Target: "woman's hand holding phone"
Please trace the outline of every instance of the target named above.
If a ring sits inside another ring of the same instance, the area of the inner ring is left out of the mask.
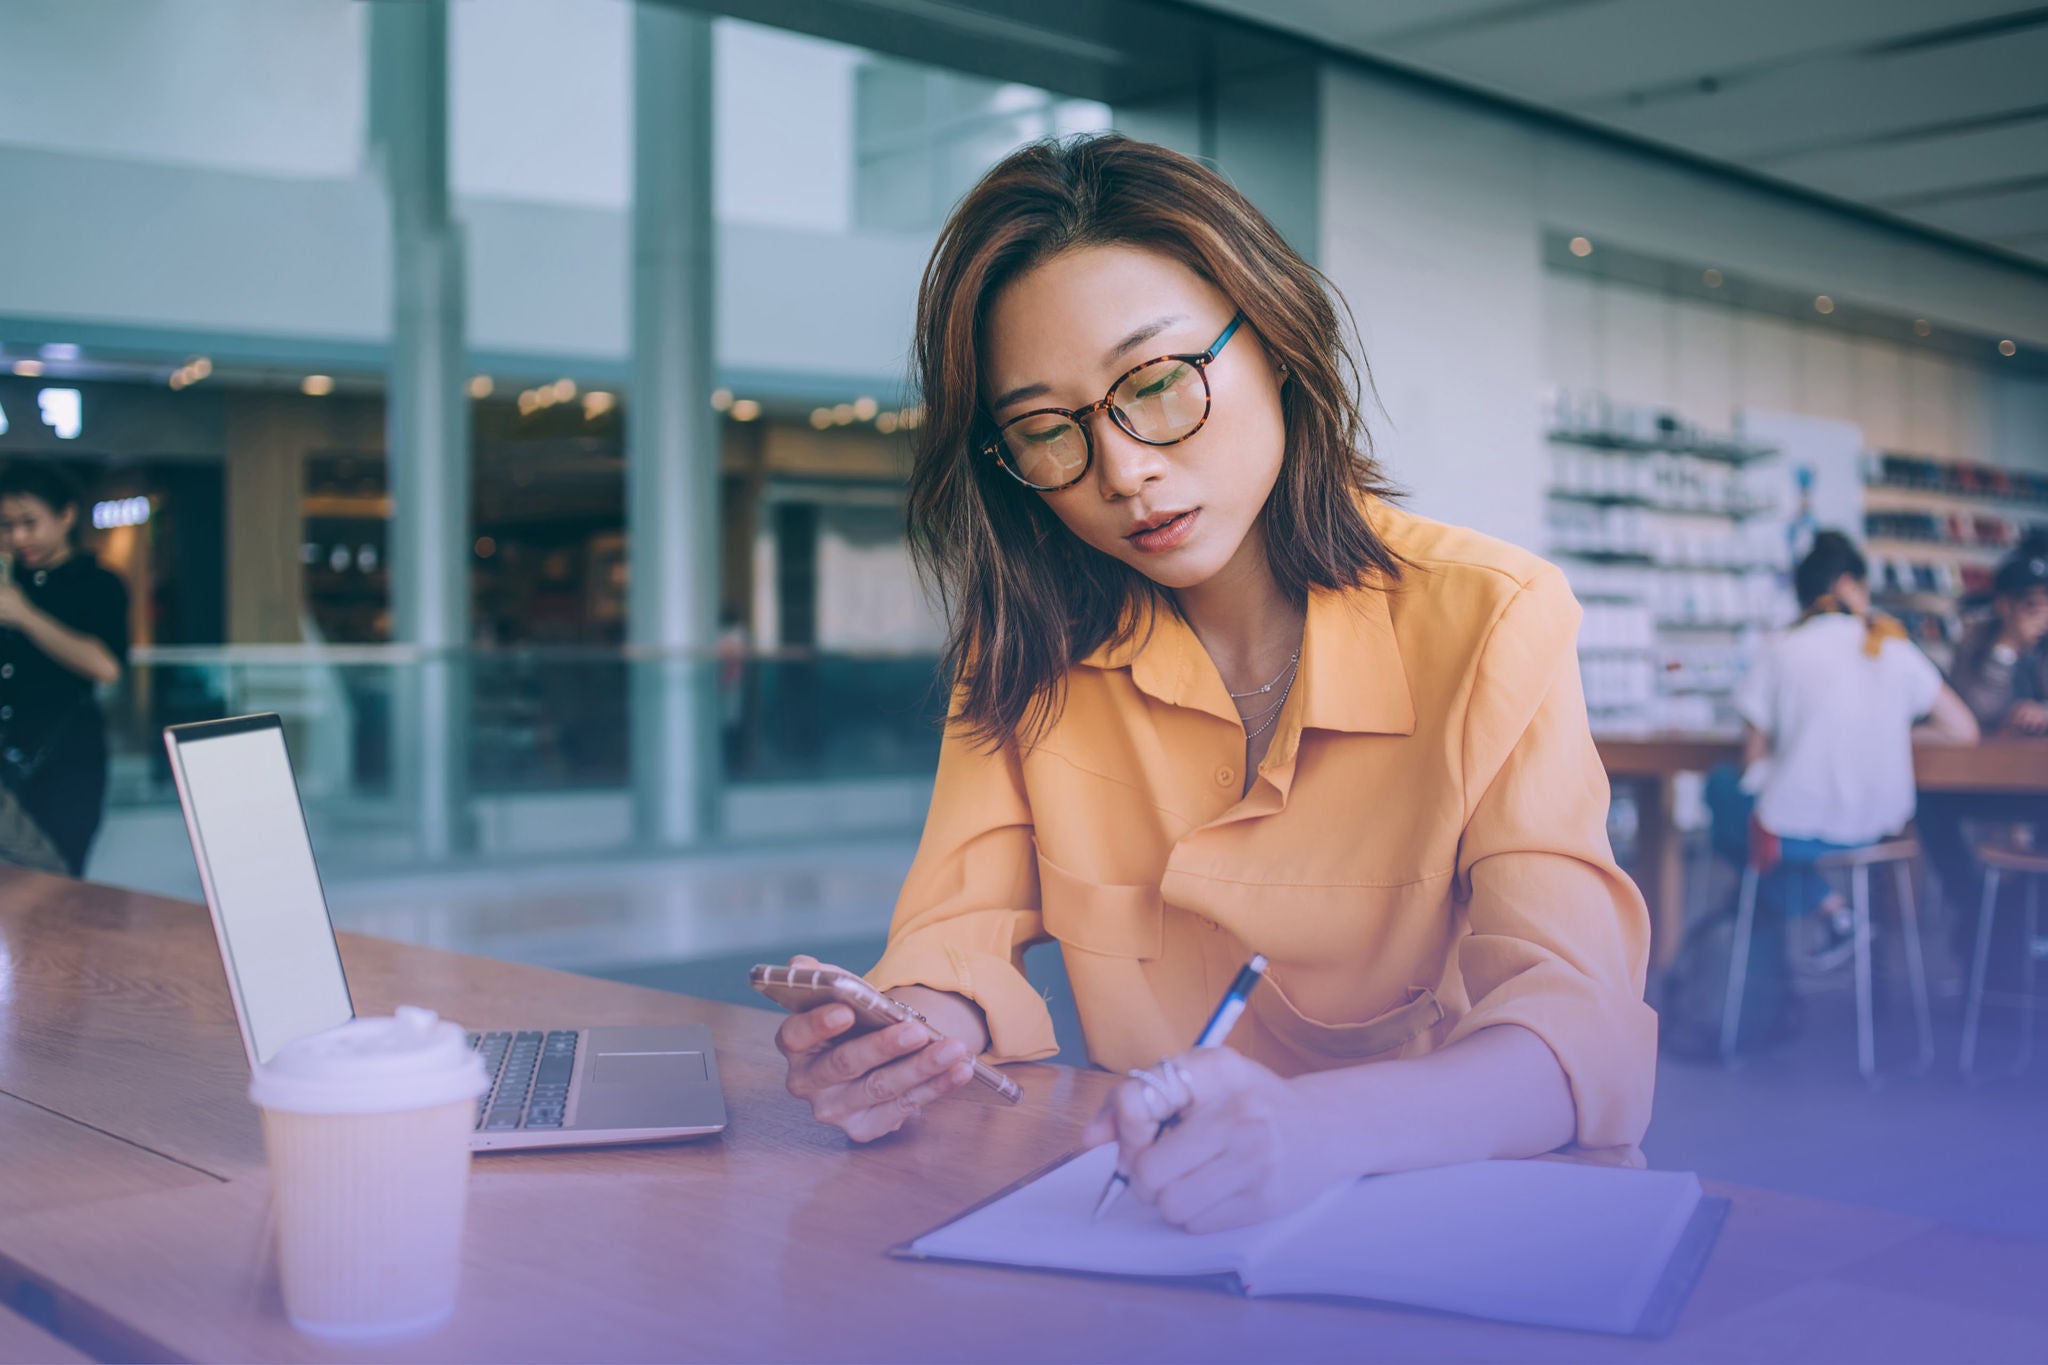
[[[930,1103],[968,1084],[973,1076],[972,1060],[979,1050],[972,1038],[939,1037],[926,1024],[913,1020],[876,1031],[846,1036],[857,1027],[855,1011],[845,1003],[831,1002],[788,1016],[777,1030],[776,1043],[788,1063],[787,1086],[790,1093],[809,1102],[817,1120],[839,1128],[857,1142],[869,1142],[895,1132]],[[952,997],[908,987],[896,994],[929,1015],[932,1011],[914,995],[934,994],[934,1005],[959,1003]],[[819,967],[817,960],[801,954],[791,959],[791,967]]]

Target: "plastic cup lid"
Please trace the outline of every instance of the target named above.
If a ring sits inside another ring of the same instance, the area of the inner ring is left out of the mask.
[[[285,1045],[269,1064],[256,1068],[249,1090],[250,1099],[263,1109],[304,1114],[379,1114],[427,1108],[477,1098],[489,1085],[480,1057],[468,1045],[464,1028],[424,1008],[399,1006],[393,1017],[360,1018]]]

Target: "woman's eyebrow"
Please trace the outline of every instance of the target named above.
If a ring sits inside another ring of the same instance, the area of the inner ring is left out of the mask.
[[[1185,315],[1167,315],[1142,325],[1127,335],[1106,353],[1101,363],[1106,366],[1114,363],[1129,351],[1173,325],[1186,320]],[[999,411],[1016,402],[1048,393],[1050,387],[1040,382],[1014,388],[997,397],[990,406],[991,411]]]

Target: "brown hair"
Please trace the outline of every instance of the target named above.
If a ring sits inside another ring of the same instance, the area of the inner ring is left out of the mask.
[[[1310,589],[1355,587],[1374,572],[1397,579],[1401,562],[1375,533],[1360,506],[1360,497],[1391,492],[1372,458],[1361,411],[1361,365],[1345,345],[1330,287],[1246,198],[1217,173],[1180,153],[1111,133],[1029,143],[992,168],[952,212],[923,275],[917,307],[914,374],[923,402],[908,490],[908,534],[920,571],[941,597],[950,623],[943,672],[956,683],[956,724],[982,743],[1037,739],[1059,716],[1066,672],[1101,645],[1127,641],[1145,618],[1142,606],[1173,599],[1143,574],[1073,536],[1035,492],[1011,480],[983,450],[995,432],[981,399],[980,332],[997,293],[1030,269],[1071,248],[1119,244],[1154,250],[1187,266],[1226,295],[1289,375],[1281,394],[1286,441],[1281,469],[1264,511],[1269,566],[1282,593],[1303,601]]]

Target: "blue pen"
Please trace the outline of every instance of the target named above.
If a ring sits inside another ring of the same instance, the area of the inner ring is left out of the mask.
[[[1246,1008],[1250,994],[1267,970],[1268,962],[1264,955],[1255,953],[1236,976],[1195,1043],[1197,1049],[1218,1047],[1223,1044]],[[1128,1177],[1117,1171],[1108,1183],[1091,1217],[1098,1220],[1107,1211],[1128,1185]],[[1177,1121],[1177,1114],[1161,1123],[1155,1135]]]

